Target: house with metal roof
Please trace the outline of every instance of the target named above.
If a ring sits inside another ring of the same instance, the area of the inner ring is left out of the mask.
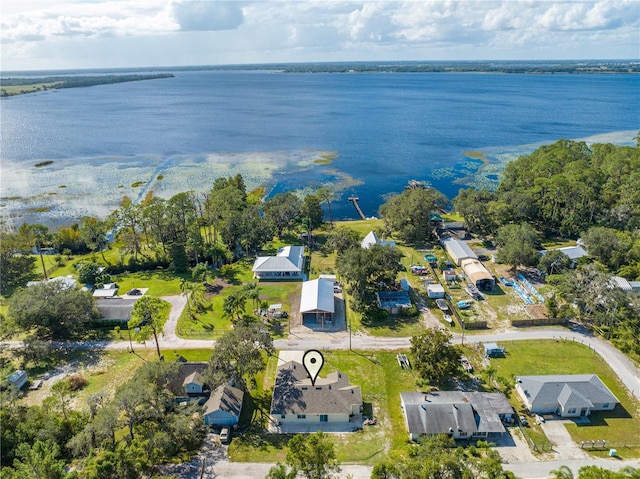
[[[539,251],[539,256],[544,256],[547,252],[552,251],[558,251],[566,255],[571,261],[570,266],[574,268],[577,264],[579,259],[588,255],[585,249],[579,245],[574,246],[570,246]]]
[[[390,246],[395,247],[395,241],[381,240],[374,231],[370,231],[361,242],[361,247],[365,249],[369,249],[372,245]]]
[[[289,361],[278,367],[276,377],[270,411],[270,431],[278,433],[311,433],[320,430],[327,432],[351,432],[362,428],[362,395],[360,387],[349,383],[348,376],[340,372],[333,372],[324,377],[317,377],[313,385],[302,363],[295,361]]]
[[[234,426],[238,424],[242,410],[244,395],[243,391],[227,384],[223,384],[214,391],[203,406],[203,419],[205,424],[217,426]]]
[[[257,257],[252,268],[255,279],[300,279],[304,277],[304,254],[305,250],[304,246],[287,246],[280,248],[276,256],[271,256]]]
[[[518,376],[516,382],[516,389],[527,408],[533,413],[542,414],[555,413],[562,417],[575,417],[588,416],[592,411],[613,410],[619,401],[595,374],[577,374],[570,375]]]
[[[450,237],[441,240],[441,243],[452,260],[457,266],[461,266],[464,259],[471,259],[478,260],[477,256],[468,245],[466,242]]]
[[[476,440],[494,436],[501,436],[506,430],[503,422],[512,420],[514,412],[505,395],[501,393],[491,393],[456,391],[437,391],[428,393],[410,392],[401,393],[401,405],[410,439],[416,440],[423,435],[446,434],[455,439],[471,439]]]
[[[334,289],[334,282],[322,279],[317,279],[308,281],[302,283],[302,288],[300,306],[300,311],[302,318],[302,322],[311,322],[316,324],[329,325],[333,324],[333,319],[335,312]]]

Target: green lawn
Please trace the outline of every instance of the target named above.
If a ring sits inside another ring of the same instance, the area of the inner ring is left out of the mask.
[[[146,271],[112,276],[112,278],[119,286],[119,294],[125,293],[131,289],[136,288],[149,288],[146,294],[156,297],[182,294],[180,286],[182,276],[186,279],[191,279],[190,274],[188,273],[179,274],[173,271],[165,270],[157,270],[153,271]]]
[[[417,390],[413,372],[401,370],[393,352],[326,351],[323,375],[338,370],[348,375],[351,383],[361,386],[366,412],[371,410],[378,420],[378,426],[365,426],[363,431],[349,434],[331,435],[336,443],[339,461],[347,463],[375,464],[394,453],[402,453],[408,443],[408,439],[404,424],[400,407],[400,392]],[[282,462],[286,456],[286,444],[288,436],[268,434],[254,427],[245,435],[235,438],[228,450],[233,461]],[[265,390],[270,392],[275,374],[276,362],[271,360],[265,379]]]
[[[498,376],[508,377],[520,375],[577,374],[595,373],[620,401],[621,406],[612,412],[595,412],[590,415],[591,425],[582,425],[570,424],[567,428],[575,442],[604,439],[614,445],[625,444],[634,445],[620,450],[620,455],[628,457],[640,457],[640,404],[630,394],[611,369],[600,356],[587,347],[577,342],[558,340],[534,340],[530,341],[515,341],[506,343],[507,357],[492,359],[491,364],[497,371]],[[514,392],[512,398],[518,397]]]
[[[195,313],[195,319],[191,318],[186,307],[179,321],[177,331],[180,337],[192,339],[214,339],[232,328],[231,319],[226,316],[223,309],[224,301],[232,292],[243,288],[243,284],[235,284],[223,288],[221,292],[209,298],[203,312]],[[267,305],[274,304],[283,304],[283,311],[291,312],[291,305],[300,293],[302,283],[298,281],[292,282],[258,282],[260,302]],[[282,320],[280,323],[272,324],[272,336],[281,337],[286,329],[286,320]],[[255,306],[251,300],[246,301],[245,314],[252,315]],[[245,269],[249,269],[245,264],[244,268],[238,268],[233,278],[246,277]]]

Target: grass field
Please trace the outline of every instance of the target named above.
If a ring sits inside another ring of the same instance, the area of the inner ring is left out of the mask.
[[[620,455],[628,457],[640,457],[640,405],[629,393],[603,359],[589,348],[577,342],[539,340],[541,341],[516,341],[507,343],[507,357],[492,359],[491,364],[496,370],[498,375],[507,378],[520,375],[577,374],[597,374],[604,383],[620,401],[621,405],[612,412],[595,412],[590,415],[591,425],[582,425],[570,424],[567,428],[575,442],[604,439],[620,448]],[[623,444],[632,446],[622,449]],[[512,394],[512,400],[518,395]]]
[[[394,353],[390,352],[324,351],[325,363],[322,375],[338,370],[348,375],[351,383],[361,386],[366,411],[371,411],[378,419],[377,426],[365,426],[364,431],[347,434],[331,435],[336,443],[339,461],[348,463],[374,464],[389,456],[393,451],[402,452],[408,443],[400,406],[400,391],[416,391],[416,384],[413,372],[400,369]],[[253,428],[247,435],[234,439],[229,449],[232,460],[266,462],[284,461],[286,454],[286,443],[290,437],[271,434]],[[265,375],[264,391],[271,391],[275,374],[276,363],[272,361],[268,364],[271,370]]]

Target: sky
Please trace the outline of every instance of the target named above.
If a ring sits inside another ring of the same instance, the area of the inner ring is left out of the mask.
[[[357,61],[523,60],[640,59],[640,0],[504,0],[340,1],[336,0],[306,1],[271,0],[248,1],[188,0],[0,0],[0,67],[1,71],[22,70],[241,64],[254,63]]]

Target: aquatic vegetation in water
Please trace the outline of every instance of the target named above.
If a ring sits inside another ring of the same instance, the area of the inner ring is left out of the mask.
[[[145,182],[143,181],[138,181],[131,184],[132,189],[133,188],[137,188],[145,184]]]
[[[156,179],[159,181],[163,180],[164,179],[164,175],[160,174],[159,174]]]
[[[481,152],[482,151],[471,150],[467,150],[462,152],[462,155],[468,158],[474,159],[477,160],[482,160],[482,162],[487,162],[488,160],[485,153]]]

